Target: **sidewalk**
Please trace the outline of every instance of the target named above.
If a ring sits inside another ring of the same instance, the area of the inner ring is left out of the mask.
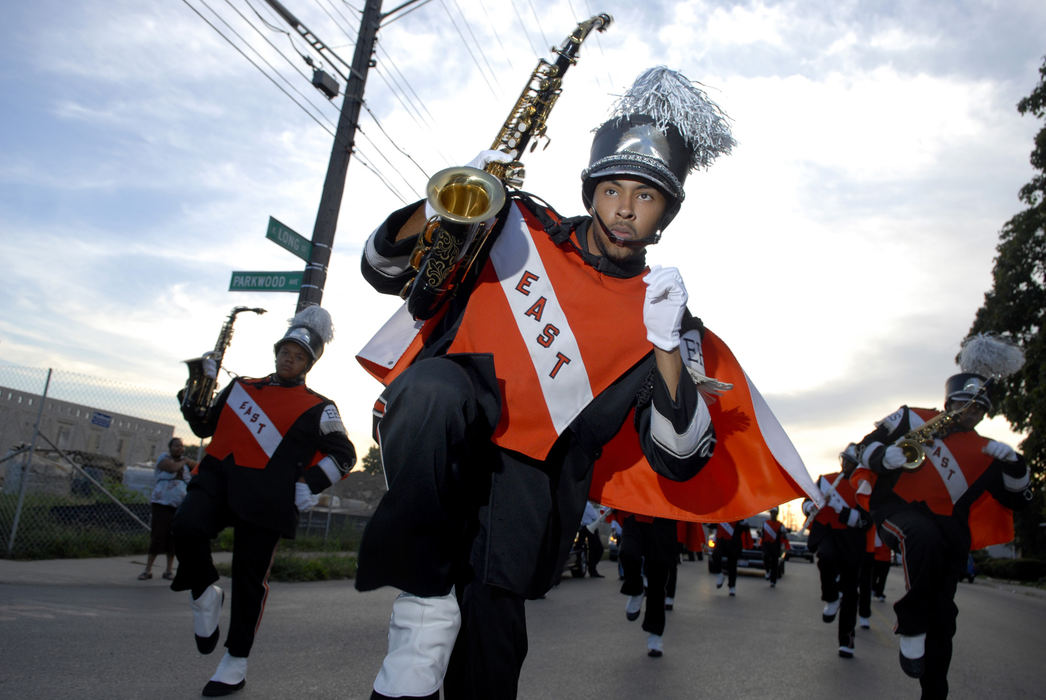
[[[153,567],[153,579],[139,582],[136,577],[144,570],[146,554],[139,554],[106,558],[31,560],[20,560],[0,559],[0,584],[65,585],[145,586],[150,585],[170,585],[169,581],[162,579],[165,559],[159,556]],[[215,562],[230,562],[232,552],[214,552],[213,557]]]

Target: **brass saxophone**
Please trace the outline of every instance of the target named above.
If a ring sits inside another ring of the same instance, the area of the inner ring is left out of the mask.
[[[205,415],[213,399],[218,379],[209,377],[203,371],[204,356],[184,361],[188,366],[189,377],[185,386],[178,394],[183,413],[192,413],[198,416]],[[235,319],[239,313],[246,311],[262,314],[267,311],[262,308],[251,308],[237,305],[231,312],[222,326],[211,357],[220,369],[224,354],[231,341]]]
[[[975,395],[958,407],[950,411],[943,412],[926,421],[921,425],[911,430],[893,444],[900,448],[904,453],[906,461],[902,468],[906,470],[915,470],[922,466],[925,459],[925,446],[931,444],[935,439],[945,437],[954,432],[960,420],[963,416],[988,389],[991,380],[983,384]]]
[[[499,212],[506,199],[505,184],[518,188],[523,182],[524,168],[519,160],[527,146],[533,151],[537,145],[535,138],[546,140],[547,119],[561,92],[564,73],[576,62],[581,44],[592,31],[605,31],[613,19],[609,14],[598,14],[579,24],[558,49],[552,47],[557,59],[552,64],[541,58],[490,148],[512,154],[515,160],[507,163],[490,163],[483,170],[461,166],[444,169],[430,179],[426,188],[427,202],[436,213],[429,221],[410,256],[410,265],[416,272],[400,293],[413,317],[418,320],[425,320],[435,315],[465,277],[487,242],[493,226],[485,223]]]

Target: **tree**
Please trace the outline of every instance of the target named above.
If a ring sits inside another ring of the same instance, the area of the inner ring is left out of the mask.
[[[360,462],[364,472],[371,475],[381,475],[383,471],[379,447],[372,444]]]
[[[1002,383],[997,396],[993,395],[996,412],[1004,416],[1015,430],[1026,434],[1019,447],[1027,460],[1031,471],[1035,498],[1033,506],[1015,516],[1018,544],[1026,555],[1046,556],[1046,529],[1038,526],[1046,517],[1046,499],[1043,494],[1046,478],[1046,178],[1046,125],[1036,135],[1030,161],[1036,172],[1032,179],[1019,190],[1019,199],[1029,206],[1011,218],[1002,228],[993,269],[993,285],[976,314],[970,333],[995,332],[1014,339],[1025,351],[1025,365],[1020,371]],[[1019,101],[1017,107],[1021,116],[1030,113],[1041,120],[1046,116],[1046,58],[1044,58],[1038,84],[1029,96]]]

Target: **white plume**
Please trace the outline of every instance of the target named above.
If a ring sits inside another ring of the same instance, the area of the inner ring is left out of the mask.
[[[302,326],[306,327],[317,334],[325,343],[329,343],[333,337],[333,327],[330,315],[325,309],[318,305],[311,305],[298,312],[289,322],[289,328]]]
[[[1020,370],[1024,363],[1024,354],[1020,347],[1008,340],[992,334],[977,334],[967,338],[963,341],[959,355],[959,366],[963,371],[978,374],[984,377],[1005,378]]]
[[[612,119],[637,114],[644,114],[654,119],[657,127],[664,132],[670,124],[675,126],[686,142],[690,153],[689,172],[698,167],[706,168],[720,155],[729,154],[736,142],[731,134],[727,116],[718,105],[711,101],[703,90],[685,76],[664,66],[656,66],[643,72],[628,91],[619,98],[612,111]]]

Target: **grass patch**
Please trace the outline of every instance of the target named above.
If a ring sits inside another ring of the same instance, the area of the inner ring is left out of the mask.
[[[291,582],[300,582],[349,579],[355,578],[357,564],[356,555],[344,554],[292,552],[277,553],[271,569],[269,579],[274,581]],[[221,575],[231,578],[231,565],[226,563],[217,563],[216,567]]]

